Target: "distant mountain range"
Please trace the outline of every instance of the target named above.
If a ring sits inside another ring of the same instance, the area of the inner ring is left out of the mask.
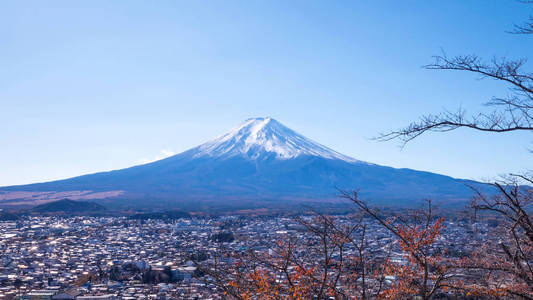
[[[254,208],[270,206],[312,204],[332,205],[339,202],[337,189],[359,189],[362,197],[387,205],[408,206],[417,205],[426,197],[446,205],[464,204],[473,194],[468,185],[488,190],[486,185],[474,181],[459,179],[433,173],[406,169],[398,169],[360,161],[337,152],[297,133],[271,118],[253,118],[245,121],[237,127],[223,135],[182,153],[151,163],[124,169],[87,175],[56,181],[0,188],[0,205],[32,205],[65,198],[103,201],[108,204],[131,206],[177,207],[190,209],[223,207]]]

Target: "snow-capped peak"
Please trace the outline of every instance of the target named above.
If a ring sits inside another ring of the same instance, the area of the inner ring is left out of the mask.
[[[240,155],[244,155],[252,159],[256,159],[265,155],[270,155],[274,154],[278,159],[288,159],[297,157],[303,155],[318,156],[329,159],[338,159],[350,162],[357,162],[357,160],[339,153],[305,137],[288,128],[272,118],[267,117],[265,118],[252,118],[245,121],[241,124],[227,133],[201,145],[194,150],[196,150],[195,157],[207,156],[216,157],[230,157]]]

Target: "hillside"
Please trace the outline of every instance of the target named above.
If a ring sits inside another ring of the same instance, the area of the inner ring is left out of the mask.
[[[104,206],[92,202],[76,201],[71,200],[67,199],[65,199],[38,205],[31,209],[32,212],[45,213],[84,213],[101,212],[106,210]]]

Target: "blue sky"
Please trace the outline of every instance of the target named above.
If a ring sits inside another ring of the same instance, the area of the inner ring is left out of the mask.
[[[369,139],[380,132],[401,127],[423,114],[461,107],[473,112],[492,96],[507,94],[505,85],[468,74],[427,70],[420,68],[443,49],[450,55],[467,54],[516,58],[532,54],[533,38],[505,33],[533,13],[532,7],[512,1],[279,1],[0,1],[0,146],[0,186],[38,182],[130,166],[183,151],[215,137],[249,117],[270,116],[308,137],[347,155],[378,164],[431,171],[464,178],[481,179],[528,169],[533,162],[531,133],[493,135],[461,130],[450,133],[425,135],[400,150],[398,142],[377,142]]]

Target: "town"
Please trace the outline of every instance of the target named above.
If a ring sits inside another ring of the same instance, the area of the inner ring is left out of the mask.
[[[220,216],[211,218],[149,219],[135,219],[128,217],[91,217],[85,216],[65,217],[24,217],[18,220],[0,222],[0,299],[224,299],[224,293],[201,268],[198,262],[205,265],[211,263],[219,251],[239,252],[248,250],[267,251],[275,241],[290,239],[305,240],[310,237],[300,220],[309,220],[313,217],[264,217]],[[467,255],[483,243],[490,228],[488,222],[474,222],[468,219],[447,220],[440,239],[434,247],[442,247],[457,256]],[[369,247],[376,256],[393,237],[377,223],[368,220],[366,225]],[[354,223],[354,216],[345,215],[334,217],[342,224]],[[392,258],[402,261],[402,255],[397,248],[392,251]],[[230,265],[233,261],[229,259],[221,262]]]

